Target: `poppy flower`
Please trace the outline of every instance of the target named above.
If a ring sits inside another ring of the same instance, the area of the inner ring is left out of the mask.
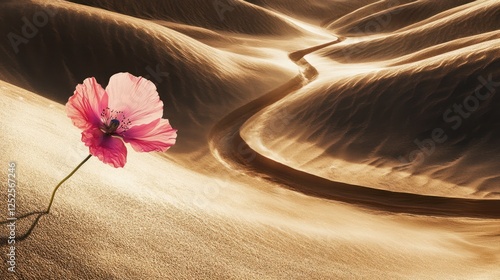
[[[103,162],[115,167],[122,167],[126,164],[127,149],[124,143],[129,143],[133,149],[139,152],[165,151],[175,144],[178,130],[172,128],[167,119],[163,119],[163,103],[160,99],[154,83],[142,77],[137,77],[128,73],[117,73],[111,77],[106,89],[103,89],[94,77],[85,79],[83,83],[78,85],[66,105],[67,116],[71,119],[74,125],[83,130],[81,139],[90,150],[90,154],[97,157]]]

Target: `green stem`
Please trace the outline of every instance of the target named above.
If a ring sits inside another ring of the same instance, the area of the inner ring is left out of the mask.
[[[52,193],[51,199],[48,207],[46,211],[47,214],[50,211],[56,192],[60,186],[76,172],[84,163],[90,159],[92,155],[90,153],[76,168],[59,183],[55,188]]]

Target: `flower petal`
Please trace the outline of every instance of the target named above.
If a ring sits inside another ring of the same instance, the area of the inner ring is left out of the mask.
[[[158,119],[148,124],[133,126],[122,134],[125,142],[130,143],[133,148],[138,152],[165,151],[175,144],[177,135],[177,130],[172,128],[167,119]]]
[[[136,125],[147,124],[162,117],[163,113],[163,103],[160,99],[154,83],[142,77],[137,77],[127,73],[117,73],[111,77],[108,86],[106,87],[106,91],[109,96],[109,107],[114,110],[123,111],[123,113],[131,123],[131,125]]]
[[[73,95],[69,99],[66,105],[66,111],[67,115],[72,121],[74,125],[81,129],[87,129],[91,127],[99,127],[100,123],[101,123],[100,114],[102,110],[107,107],[108,97],[101,85],[92,77],[84,80],[83,84],[77,85]]]
[[[82,132],[82,141],[89,147],[90,153],[94,156],[98,157],[101,161],[112,166],[116,168],[124,166],[126,162],[127,150],[123,141],[119,138],[113,137],[109,135],[104,134],[100,129],[96,128],[91,128]]]

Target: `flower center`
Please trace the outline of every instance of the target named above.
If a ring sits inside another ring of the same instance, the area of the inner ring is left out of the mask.
[[[106,133],[111,134],[115,132],[116,130],[120,125],[120,121],[119,121],[116,119],[112,119],[106,129]]]
[[[116,133],[117,129],[122,129],[118,133],[120,134],[127,130],[131,124],[130,120],[124,115],[123,111],[119,111],[108,108],[103,109],[101,113],[101,120],[102,122],[101,127],[101,131],[107,134],[111,134]]]

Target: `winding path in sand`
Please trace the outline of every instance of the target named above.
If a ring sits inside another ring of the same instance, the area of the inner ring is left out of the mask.
[[[303,57],[306,55],[328,46],[342,42],[345,38],[339,36],[336,40],[309,48],[290,53],[288,57],[302,69],[301,73],[279,87],[248,103],[233,111],[217,123],[212,129],[209,136],[209,144],[212,154],[217,158],[227,164],[240,169],[251,175],[258,176],[281,184],[286,187],[305,194],[344,202],[375,210],[409,214],[462,217],[500,218],[500,200],[475,199],[457,198],[425,195],[410,193],[396,192],[385,190],[333,181],[305,172],[295,169],[264,156],[251,148],[242,138],[240,134],[240,129],[245,122],[256,113],[294,92],[311,82],[318,76],[318,71]]]

